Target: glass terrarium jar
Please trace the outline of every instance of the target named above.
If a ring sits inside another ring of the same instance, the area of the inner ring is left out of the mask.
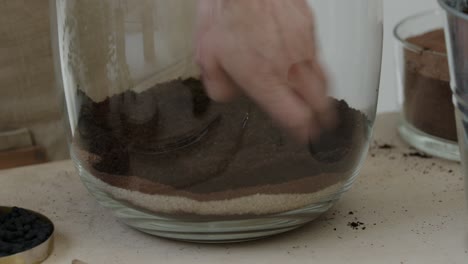
[[[300,144],[285,132],[246,95],[224,104],[213,101],[206,95],[198,66],[194,61],[194,33],[197,1],[175,0],[122,0],[118,1],[52,0],[53,23],[57,80],[63,94],[66,120],[69,126],[71,155],[86,186],[101,204],[109,208],[127,224],[144,232],[164,237],[201,242],[226,242],[253,239],[291,230],[311,221],[330,208],[352,184],[366,155],[375,118],[381,62],[382,38],[382,2],[377,0],[319,0],[307,1],[315,15],[315,31],[320,60],[326,70],[331,88],[329,94],[336,111],[336,125],[308,144]]]

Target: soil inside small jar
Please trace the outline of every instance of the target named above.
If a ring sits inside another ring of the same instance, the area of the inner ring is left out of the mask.
[[[79,120],[74,142],[74,155],[92,175],[109,186],[129,191],[124,194],[118,190],[120,198],[134,203],[141,198],[138,194],[169,197],[182,197],[201,202],[222,201],[260,194],[275,195],[297,195],[315,193],[334,185],[343,186],[355,170],[367,147],[370,123],[364,113],[350,107],[345,101],[333,100],[338,116],[338,124],[335,129],[324,132],[319,139],[308,145],[298,144],[277,127],[269,117],[247,98],[241,98],[231,103],[221,104],[213,102],[205,95],[202,83],[196,79],[186,79],[160,84],[141,93],[129,91],[111,97],[102,102],[94,102],[81,91],[78,96],[81,103]],[[150,204],[139,206],[155,210]],[[292,204],[298,197],[291,197]]]
[[[439,29],[406,39],[408,42],[424,48],[421,52],[416,52],[412,50],[406,49],[405,54],[404,92],[405,96],[404,108],[404,112],[406,120],[418,129],[430,135],[452,141],[457,141],[457,135],[454,110],[450,85],[449,68],[446,53],[446,49],[445,38],[443,29]]]

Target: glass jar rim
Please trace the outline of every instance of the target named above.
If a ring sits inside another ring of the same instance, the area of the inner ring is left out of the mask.
[[[409,22],[415,19],[431,15],[435,15],[438,16],[442,15],[442,14],[441,10],[437,9],[434,9],[422,12],[407,17],[400,21],[395,27],[393,31],[393,34],[396,39],[406,48],[414,52],[419,53],[425,52],[434,55],[438,56],[447,57],[447,53],[440,52],[432,50],[429,50],[419,45],[412,43],[408,42],[407,39],[402,37],[399,33],[399,29],[404,26]]]
[[[452,6],[450,6],[447,2],[447,0],[438,0],[439,4],[445,11],[451,15],[455,16],[468,21],[468,14],[465,13]]]

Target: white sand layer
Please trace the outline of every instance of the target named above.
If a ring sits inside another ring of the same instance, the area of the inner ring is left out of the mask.
[[[231,199],[221,200],[199,201],[185,197],[180,196],[158,195],[152,195],[130,190],[119,188],[106,183],[99,179],[91,176],[88,179],[94,186],[105,192],[118,201],[127,202],[144,209],[158,213],[171,214],[178,214],[215,215],[222,215],[226,216],[233,215],[260,215],[286,212],[299,209],[319,202],[323,202],[325,198],[341,191],[344,183],[340,182],[318,191],[310,193],[294,194],[262,194],[260,193]]]

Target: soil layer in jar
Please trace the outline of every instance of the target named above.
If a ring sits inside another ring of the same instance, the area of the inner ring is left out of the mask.
[[[452,101],[452,93],[450,87],[448,62],[446,54],[445,38],[443,29],[439,29],[406,39],[408,42],[423,48],[423,50],[417,52],[409,49],[405,49],[404,96],[405,94],[404,111],[405,117],[408,122],[416,128],[430,135],[452,141],[457,141],[457,135],[455,119],[454,108]]]
[[[277,127],[267,115],[245,97],[226,104],[219,104],[212,101],[205,95],[202,83],[195,79],[173,81],[158,85],[142,93],[129,91],[113,96],[102,102],[94,102],[81,91],[78,96],[82,102],[75,143],[81,154],[75,154],[83,165],[96,177],[113,186],[142,193],[184,196],[199,200],[213,200],[228,199],[256,193],[310,193],[347,180],[361,159],[368,141],[369,121],[363,113],[350,107],[345,101],[332,100],[338,115],[338,124],[333,130],[323,132],[321,137],[308,145],[298,144]]]

